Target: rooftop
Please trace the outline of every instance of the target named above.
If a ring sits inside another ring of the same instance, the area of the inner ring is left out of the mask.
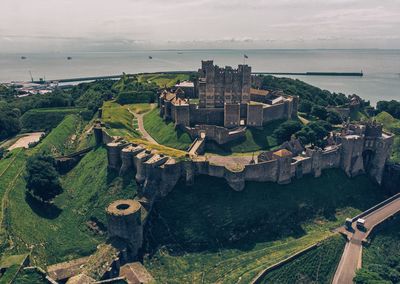
[[[275,151],[273,154],[280,157],[287,157],[292,156],[292,153],[289,151],[285,149],[280,149],[282,150]]]

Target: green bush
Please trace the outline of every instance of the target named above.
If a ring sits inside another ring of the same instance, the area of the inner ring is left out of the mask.
[[[302,124],[298,121],[292,120],[282,123],[273,133],[276,138],[278,143],[280,144],[286,141],[290,140],[291,136],[302,129]]]
[[[55,161],[53,157],[48,155],[42,154],[37,154],[31,157],[27,160],[27,164],[26,171],[27,169],[26,182],[27,182],[26,186],[30,193],[34,196],[41,199],[44,202],[49,202],[62,192],[59,179],[59,175],[55,168]]]
[[[156,93],[153,91],[125,91],[127,92],[122,92],[117,96],[116,101],[120,104],[145,103],[151,103],[155,102],[156,98]]]

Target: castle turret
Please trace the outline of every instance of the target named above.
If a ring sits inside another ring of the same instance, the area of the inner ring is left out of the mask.
[[[292,153],[289,151],[285,149],[281,149],[281,150],[276,151],[273,153],[273,157],[278,160],[278,178],[277,182],[280,184],[285,184],[290,183],[291,179],[291,167]]]
[[[127,243],[130,256],[133,259],[137,258],[138,252],[142,246],[143,242],[143,229],[141,215],[141,205],[138,201],[134,200],[117,200],[110,204],[106,210],[107,215],[108,231],[108,235],[110,238],[117,237],[123,240]]]
[[[121,166],[122,161],[121,158],[121,151],[124,146],[125,146],[124,143],[120,142],[111,142],[107,144],[108,167],[111,170],[119,170]]]

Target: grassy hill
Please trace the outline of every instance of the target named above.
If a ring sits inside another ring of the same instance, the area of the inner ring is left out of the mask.
[[[155,108],[144,116],[144,127],[149,134],[159,143],[166,146],[182,150],[187,150],[190,145],[192,141],[189,135],[185,132],[180,131],[175,129],[173,122],[165,122],[159,115],[159,109]]]
[[[349,180],[341,170],[328,170],[319,179],[308,176],[284,186],[271,183],[247,183],[243,192],[235,192],[221,179],[206,177],[199,177],[190,190],[182,184],[178,185],[165,199],[155,204],[150,220],[147,236],[149,242],[146,249],[150,256],[145,259],[145,265],[160,283],[215,283],[247,283],[263,269],[316,242],[332,236],[331,229],[341,225],[346,217],[352,216],[384,199],[383,192],[364,175]]]
[[[7,180],[15,180],[11,183],[10,188],[4,228],[9,242],[14,246],[3,250],[8,254],[27,253],[32,245],[33,263],[43,265],[67,260],[87,255],[93,252],[98,243],[105,240],[105,235],[100,235],[90,231],[86,225],[87,220],[96,220],[101,228],[105,223],[105,207],[112,201],[119,198],[133,198],[136,194],[136,185],[132,176],[125,180],[107,172],[107,157],[105,148],[98,148],[86,155],[74,169],[61,179],[64,192],[56,198],[54,204],[46,207],[41,206],[25,192],[25,181],[23,177],[23,171],[26,158],[24,151],[18,156],[18,170],[14,177]]]
[[[25,167],[27,157],[39,151],[50,151],[56,154],[64,152],[74,151],[85,144],[88,127],[78,115],[68,115],[37,147],[28,150],[20,149],[13,150],[7,158],[0,160],[0,180],[1,220],[0,234],[1,240],[0,253],[7,255],[26,253],[32,249],[32,264],[44,266],[48,264],[67,260],[87,255],[93,252],[98,244],[105,240],[105,234],[101,235],[90,230],[86,224],[89,220],[97,222],[100,228],[105,229],[106,220],[104,208],[112,201],[119,198],[133,198],[136,194],[136,185],[133,176],[122,178],[107,171],[107,152],[105,148],[97,148],[88,153],[73,170],[61,178],[63,193],[56,197],[53,204],[46,206],[40,204],[30,196],[26,194]],[[75,137],[75,142],[71,144],[71,136]]]
[[[62,122],[47,135],[43,140],[33,151],[40,151],[53,153],[55,155],[61,155],[70,153],[75,151],[81,149],[94,145],[94,137],[92,134],[85,131],[87,126],[86,122],[78,115],[73,114],[65,117]]]
[[[157,73],[154,73],[150,74],[146,74],[138,75],[138,81],[141,82],[150,82],[148,81],[155,83],[158,87],[162,88],[167,87],[172,87],[179,81],[189,80],[189,75],[187,74],[169,74]]]
[[[103,112],[102,117],[102,121],[105,123],[108,133],[115,136],[140,137],[140,133],[136,130],[137,128],[137,121],[133,114],[129,112],[129,107],[132,106],[128,104],[126,105],[121,105],[112,101],[108,101],[103,104],[102,108]]]
[[[270,272],[262,279],[261,283],[285,283],[289,284],[294,283],[331,283],[342,254],[345,244],[345,240],[341,235],[336,235],[322,242],[320,246],[315,249],[310,251],[296,259],[275,270]]]
[[[44,108],[32,109],[23,114],[20,120],[21,122],[21,127],[23,131],[27,132],[43,130],[48,130],[53,128],[57,126],[67,115],[72,114],[77,114],[85,109],[83,108],[70,108]]]
[[[385,129],[395,134],[396,135],[394,140],[393,149],[391,157],[391,160],[395,162],[400,163],[400,120],[395,118],[388,113],[386,112],[381,112],[375,117],[376,121],[382,123]]]
[[[270,150],[279,145],[277,141],[273,135],[274,130],[279,127],[280,124],[287,120],[278,120],[270,122],[261,129],[251,128],[247,129],[245,139],[238,141],[230,142],[221,146],[214,143],[209,143],[207,146],[207,152],[212,153],[223,155],[228,155],[234,153],[242,153],[258,151],[263,150]]]

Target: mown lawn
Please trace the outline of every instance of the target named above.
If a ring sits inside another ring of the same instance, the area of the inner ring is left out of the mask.
[[[102,107],[102,121],[105,123],[108,133],[115,136],[140,137],[140,133],[136,130],[137,128],[137,124],[136,119],[133,114],[129,112],[129,105],[121,105],[115,102],[111,101],[105,101]]]
[[[160,109],[156,108],[144,115],[144,126],[147,132],[159,143],[163,145],[181,150],[187,150],[190,145],[192,141],[189,135],[185,132],[175,129],[173,122],[165,122],[159,115],[159,110]]]
[[[145,265],[160,283],[212,283],[216,282],[227,283],[247,283],[263,269],[316,242],[335,234],[330,230],[342,224],[346,217],[353,216],[384,199],[383,192],[364,175],[349,180],[340,170],[330,170],[323,173],[322,177],[318,178],[307,176],[288,185],[279,185],[272,183],[247,183],[243,192],[235,192],[221,179],[206,177],[197,178],[192,189],[180,184],[163,200],[155,204],[150,220],[147,235],[148,243],[146,249],[149,255],[145,260]]]
[[[269,123],[260,129],[254,128],[247,128],[246,133],[245,139],[228,143],[221,146],[214,143],[208,143],[207,148],[207,152],[216,154],[225,155],[229,155],[233,153],[245,153],[263,150],[269,150],[275,147],[279,146],[273,134],[274,130],[279,127],[279,125],[286,120],[277,120]]]
[[[130,110],[137,114],[141,114],[145,113],[149,111],[153,108],[153,106],[152,104],[144,103],[140,103],[136,104],[132,104],[126,105]]]
[[[173,87],[177,82],[178,81],[184,81],[189,79],[189,75],[185,74],[169,74],[157,73],[154,73],[150,74],[146,74],[138,75],[138,78],[139,82],[146,82],[150,81],[155,83],[156,84],[161,88],[163,88],[168,87],[166,88]]]
[[[337,234],[328,239],[324,240],[318,247],[310,251],[279,268],[268,273],[259,281],[264,284],[271,283],[285,283],[289,284],[296,283],[331,283],[345,246],[346,241],[342,236]]]
[[[47,130],[51,129],[55,127],[67,116],[71,114],[77,114],[86,109],[82,108],[63,107],[61,108],[45,108],[33,109],[28,111],[22,115],[21,120],[21,124],[22,130],[27,132],[43,130]]]

